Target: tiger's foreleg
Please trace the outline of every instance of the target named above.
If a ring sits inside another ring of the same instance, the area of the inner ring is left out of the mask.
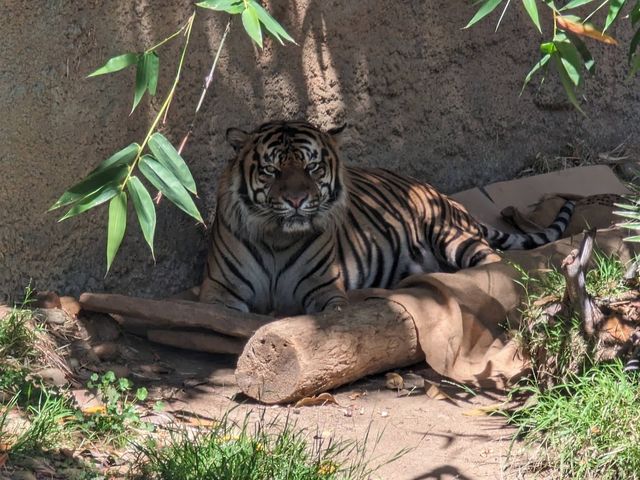
[[[297,301],[305,313],[311,314],[326,311],[334,311],[339,310],[348,305],[347,297],[341,281],[341,275],[337,266],[332,266],[326,274],[320,276],[308,278],[303,282],[297,285],[294,292]]]

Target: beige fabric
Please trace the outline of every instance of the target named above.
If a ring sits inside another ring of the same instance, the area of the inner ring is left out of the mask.
[[[510,262],[516,263],[533,274],[554,265],[559,268],[560,263],[574,248],[578,248],[582,235],[576,235],[528,252],[520,251],[504,254],[504,261],[457,272],[415,275],[406,279],[394,290],[379,289],[350,292],[351,301],[364,301],[368,298],[384,298],[403,305],[413,318],[418,332],[420,345],[425,354],[427,363],[437,372],[456,381],[481,387],[503,389],[528,371],[529,360],[508,337],[504,328],[508,321],[513,325],[518,319],[517,308],[521,303],[523,291],[516,281],[520,275]],[[626,233],[613,229],[599,231],[596,238],[597,247],[607,253],[618,253],[624,261],[632,257],[631,247],[621,241]],[[610,210],[606,220],[597,205],[597,221],[609,224],[612,219]],[[580,214],[590,224],[589,209],[585,206],[580,208]]]

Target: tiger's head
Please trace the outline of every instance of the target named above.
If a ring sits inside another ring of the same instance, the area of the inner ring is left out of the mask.
[[[251,133],[235,128],[227,130],[227,139],[236,152],[236,157],[229,165],[220,186],[225,211],[218,213],[231,214],[231,220],[239,228],[245,229],[253,236],[286,234],[299,235],[325,230],[340,218],[346,204],[346,189],[344,183],[344,169],[337,151],[337,137],[345,126],[324,132],[304,121],[278,121],[263,124]]]

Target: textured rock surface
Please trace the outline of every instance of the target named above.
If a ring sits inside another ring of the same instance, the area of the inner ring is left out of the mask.
[[[469,31],[460,29],[474,12],[466,2],[424,1],[391,2],[381,1],[272,0],[266,3],[300,44],[281,47],[270,42],[263,52],[254,50],[236,18],[220,63],[220,68],[185,154],[201,191],[199,205],[209,217],[214,208],[216,174],[232,152],[222,139],[228,126],[252,127],[266,118],[306,118],[328,127],[347,120],[351,125],[344,147],[345,157],[353,163],[386,166],[423,178],[448,192],[509,177],[533,159],[536,153],[557,151],[577,137],[598,148],[607,149],[639,131],[640,92],[636,83],[625,83],[624,49],[593,47],[600,64],[598,78],[591,81],[585,93],[589,118],[581,117],[570,108],[554,77],[541,88],[533,84],[518,98],[523,77],[536,59],[538,38],[518,5],[511,7],[497,35],[493,33],[495,18]],[[83,78],[110,56],[129,50],[141,50],[171,33],[191,13],[191,2],[160,0],[155,2],[75,1],[22,2],[13,0],[3,2],[2,47],[0,51],[0,167],[3,173],[0,200],[0,293],[18,293],[31,278],[36,287],[71,294],[88,290],[164,296],[199,282],[204,254],[204,234],[191,220],[165,202],[159,210],[155,266],[133,219],[109,277],[104,278],[106,208],[60,223],[46,209],[64,190],[110,154],[133,141],[140,141],[158,100],[143,100],[140,110],[128,117],[134,78],[132,71],[95,79]],[[164,130],[169,137],[178,141],[187,127],[226,20],[226,15],[201,11],[198,16],[184,78]],[[178,49],[170,47],[161,51],[161,96],[173,71]],[[612,32],[628,43],[629,31]]]

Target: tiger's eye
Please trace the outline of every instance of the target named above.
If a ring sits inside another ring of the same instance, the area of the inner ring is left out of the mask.
[[[278,170],[274,166],[270,165],[267,165],[261,168],[261,173],[272,176],[276,174]]]
[[[319,170],[321,166],[320,162],[314,162],[309,164],[308,164],[306,168],[307,172],[311,173],[315,172]]]

